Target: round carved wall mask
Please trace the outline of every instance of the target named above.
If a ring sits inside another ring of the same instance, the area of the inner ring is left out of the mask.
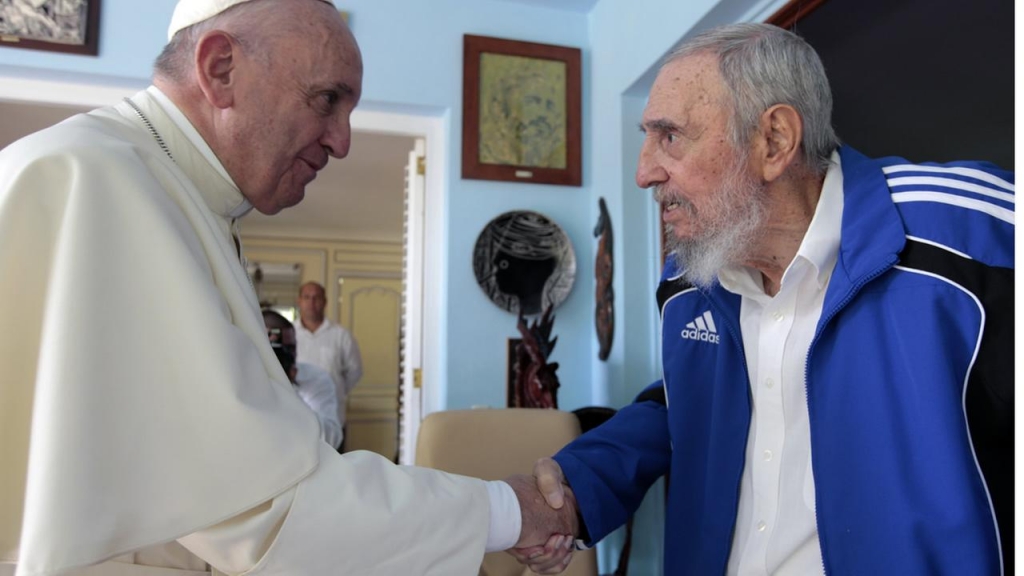
[[[489,299],[502,309],[516,314],[521,310],[524,315],[540,314],[547,306],[557,307],[565,300],[572,288],[576,270],[575,255],[569,238],[559,226],[543,215],[533,211],[511,211],[502,214],[490,221],[482,230],[476,242],[473,257],[473,267],[477,282]]]

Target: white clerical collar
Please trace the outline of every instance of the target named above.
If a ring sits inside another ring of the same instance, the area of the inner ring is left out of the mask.
[[[791,271],[806,264],[814,268],[816,282],[820,290],[825,287],[837,262],[841,235],[842,218],[844,194],[840,155],[837,151],[833,151],[814,215],[796,255],[783,274],[781,283],[784,284]],[[757,298],[763,295],[762,281],[760,272],[745,266],[727,266],[719,272],[719,281],[723,288],[730,292],[744,296]]]
[[[151,85],[146,90],[157,102],[176,126],[217,172],[237,189],[237,185],[230,176],[220,161],[206,142],[187,118],[173,102],[156,86]],[[231,209],[226,216],[233,218],[239,218],[252,210],[253,206],[243,195],[241,204]]]

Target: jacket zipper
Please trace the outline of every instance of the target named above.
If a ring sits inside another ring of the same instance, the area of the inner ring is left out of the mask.
[[[822,328],[818,330],[809,346],[804,368],[805,382],[805,400],[808,410],[809,429],[811,430],[811,437],[812,477],[815,477],[815,519],[818,532],[819,545],[821,549],[823,575],[828,576],[829,572],[827,568],[826,557],[826,550],[823,525],[820,518],[819,493],[813,462],[815,450],[813,446],[814,415],[811,409],[809,377],[810,358],[824,328],[840,310],[844,308],[864,286],[890,269],[899,260],[897,256],[892,256],[887,263],[855,283],[841,302],[832,308],[821,324]]]

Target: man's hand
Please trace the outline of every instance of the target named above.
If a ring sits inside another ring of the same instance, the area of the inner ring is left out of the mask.
[[[565,490],[568,486],[558,463],[551,458],[546,457],[538,460],[535,464],[533,474],[536,479],[537,488],[548,504],[555,509],[561,509],[565,498]]]
[[[513,489],[519,501],[522,518],[522,526],[519,540],[516,544],[516,548],[524,548],[542,546],[554,535],[564,535],[571,539],[579,529],[574,499],[567,497],[568,503],[559,509],[550,507],[538,489],[534,477],[526,475],[514,475],[505,480]]]
[[[557,574],[565,570],[572,558],[575,539],[571,536],[555,534],[542,546],[537,546],[529,548],[515,548],[507,551],[519,562],[529,567],[534,573],[546,575],[551,574]]]
[[[548,508],[546,514],[557,510],[565,519],[565,513],[569,515],[567,519],[571,524],[572,532],[549,532],[550,538],[538,545],[531,545],[529,541],[538,535],[534,533],[527,534],[527,513],[525,507],[523,513],[523,530],[517,548],[508,551],[512,556],[538,574],[556,574],[562,572],[571,560],[574,547],[575,535],[579,532],[576,502],[573,493],[565,482],[560,466],[552,458],[541,458],[534,466],[534,477],[515,477],[519,479],[526,478],[530,480],[534,490],[526,493],[540,495]],[[523,496],[519,502],[523,507]],[[517,497],[521,493],[517,490]]]

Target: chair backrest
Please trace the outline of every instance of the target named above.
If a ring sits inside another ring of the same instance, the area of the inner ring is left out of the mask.
[[[430,414],[421,422],[416,452],[416,465],[434,468],[449,472],[491,480],[499,480],[514,474],[529,474],[537,458],[551,455],[580,434],[579,420],[573,413],[548,409],[509,408],[442,411]],[[480,576],[521,576],[534,574],[503,552],[486,554],[480,572]],[[567,576],[597,576],[597,564],[595,550],[575,552],[572,562],[563,574]]]

